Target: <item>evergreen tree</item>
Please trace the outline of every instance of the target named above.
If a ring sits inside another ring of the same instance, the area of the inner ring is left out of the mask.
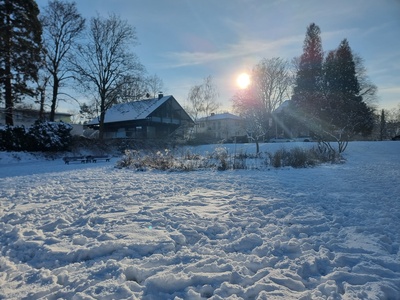
[[[4,90],[6,121],[6,125],[13,125],[13,111],[14,103],[18,100],[20,95],[33,95],[33,89],[28,86],[28,81],[37,79],[40,58],[42,29],[38,18],[39,12],[38,6],[34,0],[0,0],[0,85]]]
[[[293,105],[289,108],[292,119],[291,123],[295,122],[299,123],[333,150],[328,141],[337,141],[340,153],[344,151],[350,138],[356,134],[367,135],[371,133],[374,122],[374,114],[372,109],[363,101],[358,74],[366,75],[357,71],[357,63],[347,40],[343,40],[337,49],[329,52],[324,62],[319,27],[312,23],[308,28],[303,48],[304,52],[300,58],[297,70],[296,83],[292,99]]]
[[[336,50],[329,53],[324,64],[324,104],[321,115],[321,119],[323,122],[323,129],[332,135],[334,133],[342,135],[341,138],[348,139],[355,134],[360,133],[364,135],[371,133],[373,125],[373,112],[366,104],[360,94],[360,87],[356,73],[356,67],[352,52],[347,39],[344,39]]]
[[[308,26],[303,48],[303,53],[300,58],[292,100],[296,110],[301,115],[309,119],[317,115],[320,110],[321,104],[320,102],[322,98],[321,95],[322,71],[323,59],[323,52],[320,34],[321,34],[320,28],[315,24],[313,23]]]

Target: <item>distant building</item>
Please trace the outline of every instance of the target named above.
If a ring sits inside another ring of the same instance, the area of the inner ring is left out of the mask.
[[[243,140],[247,136],[243,126],[243,120],[241,117],[234,115],[230,113],[226,113],[216,114],[213,113],[209,116],[201,118],[196,121],[196,135],[210,142],[219,141],[233,142],[237,139]]]
[[[106,111],[104,123],[104,138],[121,138],[144,139],[164,139],[186,126],[193,126],[194,122],[173,96],[165,96],[160,93],[157,98],[151,99],[147,99],[114,105]],[[99,118],[95,118],[85,125],[92,129],[99,129]]]
[[[13,108],[13,116],[14,126],[21,126],[30,127],[35,121],[39,119],[39,110],[20,108]],[[71,123],[71,117],[72,115],[68,113],[64,113],[56,112],[55,115],[55,121],[62,121],[66,123]],[[5,125],[5,108],[0,109],[0,125]],[[50,112],[44,112],[44,118],[47,119],[50,117]]]
[[[288,138],[293,139],[301,137],[309,137],[310,133],[309,129],[300,122],[296,122],[293,118],[293,113],[291,105],[292,105],[292,100],[285,100],[277,109],[272,112],[272,119],[273,119],[270,137],[275,138]]]

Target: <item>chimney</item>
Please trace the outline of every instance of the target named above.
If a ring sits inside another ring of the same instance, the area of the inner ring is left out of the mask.
[[[158,99],[164,98],[163,97],[163,93],[160,92],[158,95]]]

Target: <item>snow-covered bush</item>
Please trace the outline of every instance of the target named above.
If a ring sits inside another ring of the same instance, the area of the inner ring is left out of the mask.
[[[149,153],[145,154],[135,150],[126,150],[124,155],[122,159],[116,163],[116,167],[121,168],[132,168],[138,170],[154,169],[161,170],[166,170],[173,169],[175,165],[174,157],[167,148],[163,151],[158,151],[155,153]]]
[[[50,122],[38,120],[30,127],[27,134],[30,141],[29,150],[34,151],[62,151],[67,149],[70,143],[72,138],[71,134],[72,126],[66,123],[62,122]]]
[[[216,168],[219,170],[226,170],[229,168],[228,159],[228,151],[226,148],[222,147],[217,147],[214,151],[212,155],[212,159],[213,157],[216,161]]]
[[[7,126],[1,129],[0,130],[0,150],[5,151],[61,151],[66,150],[70,143],[72,138],[71,134],[72,126],[62,122],[50,122],[37,120],[28,130],[23,126]]]
[[[336,163],[340,161],[339,157],[336,152],[332,153],[330,149],[319,146],[320,147],[314,147],[310,149],[305,149],[298,147],[293,148],[289,150],[284,149],[284,148],[277,150],[274,154],[270,154],[270,162],[273,167],[278,168],[288,166],[295,168],[304,168],[317,165],[318,164],[325,163],[329,162]]]
[[[4,128],[0,128],[0,150],[3,151],[21,151],[26,149],[27,145],[26,131],[24,126],[5,126]]]
[[[211,153],[207,152],[202,155],[193,153],[189,150],[184,151],[180,150],[173,152],[167,149],[160,151],[152,151],[142,152],[134,150],[126,150],[124,155],[121,160],[116,163],[116,168],[129,168],[142,171],[150,169],[157,170],[184,171],[202,170],[209,169],[221,171],[229,170],[248,169],[255,169],[260,170],[272,167],[279,168],[283,167],[304,168],[309,167],[328,162],[332,162],[323,150],[317,148],[305,149],[300,147],[296,147],[289,150],[283,148],[278,150],[274,153],[261,152],[256,155],[250,155],[240,151],[239,152],[233,151],[230,154],[227,148],[221,147],[216,147]]]

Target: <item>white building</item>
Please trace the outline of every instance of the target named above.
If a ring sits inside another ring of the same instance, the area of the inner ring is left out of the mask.
[[[211,140],[215,140],[234,141],[234,139],[239,137],[243,138],[246,134],[243,127],[243,120],[241,117],[234,115],[230,113],[226,113],[216,114],[212,113],[210,116],[201,118],[196,121],[196,134],[205,137],[207,137]]]

